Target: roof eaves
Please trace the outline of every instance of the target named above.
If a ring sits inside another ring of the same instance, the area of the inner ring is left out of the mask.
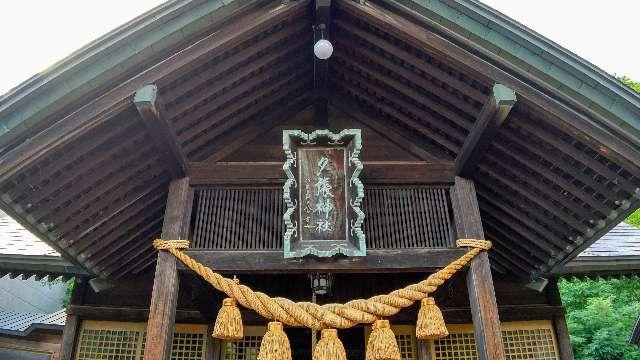
[[[202,1],[176,0],[162,5],[142,15],[82,48],[38,75],[33,77],[0,98],[0,149],[22,132],[71,102],[112,79],[126,69],[140,65],[149,55],[178,44],[182,40],[205,29],[232,11],[254,0],[224,0]]]
[[[66,317],[66,309],[62,309],[50,314],[30,313],[0,312],[0,334],[14,336],[27,336],[32,332],[36,330],[54,330],[61,331],[63,330]],[[25,323],[29,323],[26,327]]]
[[[55,275],[84,276],[90,275],[86,270],[58,256],[32,255],[22,255],[0,254],[0,273],[22,274],[26,275],[35,274]]]
[[[557,276],[579,275],[583,274],[596,273],[637,273],[640,268],[640,256],[586,256],[582,257],[578,257],[560,267],[553,270],[550,275]]]
[[[0,334],[5,335],[14,336],[18,336],[22,337],[27,336],[32,332],[36,330],[54,330],[61,331],[64,329],[64,325],[35,323],[30,325],[27,329],[21,331],[19,330],[4,329],[0,328]]]
[[[493,47],[492,51],[498,53],[503,57],[526,62],[531,70],[535,70],[555,82],[557,87],[563,87],[588,100],[584,101],[574,97],[590,110],[595,111],[592,104],[597,104],[600,110],[612,115],[618,119],[613,124],[625,131],[631,130],[636,136],[640,136],[640,96],[612,76],[592,64],[521,24],[499,12],[475,0],[444,1],[440,0],[396,0],[399,2],[444,25],[471,40],[478,41],[479,39]]]

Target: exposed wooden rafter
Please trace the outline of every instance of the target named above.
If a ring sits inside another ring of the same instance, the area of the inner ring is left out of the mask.
[[[516,102],[516,95],[513,90],[501,84],[495,84],[477,119],[465,140],[462,148],[456,158],[455,165],[455,174],[467,177],[471,177],[475,171],[478,163],[489,147],[495,134],[502,124],[505,121]]]
[[[251,9],[236,20],[226,26],[194,44],[176,53],[152,67],[136,75],[72,113],[66,116],[49,128],[10,150],[0,157],[0,180],[4,180],[29,166],[53,149],[63,145],[105,122],[131,106],[131,97],[135,91],[146,84],[174,79],[211,54],[214,50],[220,52],[227,50],[265,30],[285,19],[304,12],[309,1],[298,1],[283,5],[276,5],[272,8]]]
[[[308,94],[303,94],[297,99],[289,99],[290,102],[283,108],[272,111],[266,116],[258,116],[250,122],[243,125],[238,132],[230,136],[221,137],[216,143],[211,151],[211,155],[203,162],[213,163],[221,160],[228,155],[231,154],[279,124],[293,116],[298,112],[301,111],[311,103]]]
[[[489,80],[497,81],[515,90],[522,98],[526,98],[536,110],[543,112],[554,125],[576,138],[590,145],[601,154],[626,167],[635,168],[634,160],[640,157],[640,151],[616,134],[609,131],[593,120],[597,115],[590,111],[589,116],[584,115],[585,107],[581,106],[565,96],[560,99],[553,97],[546,92],[551,87],[536,78],[533,79],[545,88],[541,89],[522,80],[518,73],[514,75],[514,69],[505,70],[495,64],[509,66],[496,56],[474,44],[469,40],[455,33],[432,20],[394,1],[382,0],[383,5],[392,11],[371,3],[359,4],[350,0],[335,0],[340,9],[356,17],[397,37],[408,44],[432,54],[439,56],[466,71]],[[574,105],[578,105],[581,110],[575,110]],[[525,76],[532,77],[531,73]]]
[[[175,132],[169,123],[165,113],[165,108],[160,96],[156,85],[150,84],[139,89],[134,96],[133,101],[164,162],[168,166],[173,178],[183,177],[186,172],[186,158],[178,142]]]
[[[389,125],[375,118],[364,113],[362,108],[343,97],[339,96],[330,96],[330,104],[334,106],[357,121],[371,128],[382,136],[387,138],[402,149],[412,154],[425,161],[436,161],[439,159],[431,154],[425,149],[426,145],[419,138],[415,137],[411,134],[397,130]]]

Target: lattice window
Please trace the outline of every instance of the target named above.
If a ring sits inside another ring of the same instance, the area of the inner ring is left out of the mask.
[[[97,359],[122,360],[138,360],[143,358],[146,339],[146,323],[133,323],[98,321],[84,321],[81,329],[76,356],[76,360],[93,360]],[[207,325],[197,325],[175,324],[171,356],[171,360],[204,360],[207,340]]]
[[[202,359],[205,351],[206,334],[200,333],[174,332],[172,347],[171,360],[191,360]]]
[[[446,338],[434,341],[434,349],[435,359],[460,359],[458,360],[474,359],[478,358],[474,336],[473,329],[469,332],[454,332],[450,328],[450,335]]]
[[[138,360],[141,335],[139,331],[133,329],[106,327],[105,328],[93,327],[88,328],[83,326],[80,336],[76,358],[78,360],[110,359],[127,360]]]
[[[396,334],[396,338],[400,351],[402,360],[411,360],[416,359],[415,344],[415,336],[411,334]]]
[[[266,330],[266,327],[244,327],[244,337],[242,340],[234,341],[223,341],[221,348],[221,360],[256,360],[259,350],[262,337]]]
[[[502,336],[505,349],[506,359],[517,360],[558,360],[558,356],[556,342],[551,321],[528,321],[524,322],[502,323]],[[434,360],[473,360],[478,359],[472,325],[466,325],[448,325],[450,335],[446,338],[434,341],[433,346]]]
[[[558,358],[555,346],[554,337],[552,328],[534,328],[530,329],[523,329],[503,330],[502,335],[505,346],[505,354],[507,359],[521,360],[528,359],[555,360]]]

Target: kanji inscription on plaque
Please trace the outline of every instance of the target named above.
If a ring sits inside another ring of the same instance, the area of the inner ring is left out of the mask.
[[[328,257],[340,254],[351,256],[364,256],[366,251],[364,237],[361,227],[364,215],[360,208],[364,193],[363,187],[358,177],[362,169],[362,164],[358,158],[361,147],[360,129],[348,129],[335,134],[327,130],[317,130],[309,134],[299,130],[284,130],[283,135],[283,147],[287,158],[284,167],[287,178],[284,187],[284,198],[287,208],[284,217],[286,229],[284,236],[284,257],[301,257],[307,255]]]

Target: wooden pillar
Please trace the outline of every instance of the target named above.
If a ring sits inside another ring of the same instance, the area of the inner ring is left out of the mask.
[[[65,324],[60,345],[59,356],[59,360],[69,360],[73,359],[79,331],[80,331],[81,320],[78,315],[68,313],[66,317]],[[75,278],[75,285],[70,298],[70,305],[81,305],[82,303],[86,286],[86,279],[82,278]]]
[[[467,285],[478,354],[480,360],[501,360],[505,359],[504,349],[502,341],[500,324],[489,260],[487,252],[483,251],[472,260],[467,275]],[[472,180],[456,177],[452,190],[451,197],[455,225],[458,238],[464,238],[485,239],[474,184]]]
[[[221,348],[222,341],[220,339],[209,337],[207,343],[205,358],[205,360],[220,360]],[[208,326],[207,334],[211,334],[213,331],[213,323]]]
[[[417,339],[417,359],[420,360],[432,360],[435,358],[435,354],[431,353],[433,352],[434,342],[433,340],[423,340]]]
[[[553,326],[554,326],[559,355],[561,360],[573,360],[574,356],[570,339],[570,336],[563,308],[563,313],[553,315]],[[558,288],[556,279],[552,279],[547,286],[546,289],[549,299],[550,305],[563,306]]]
[[[150,307],[144,358],[146,360],[168,360],[170,356],[179,286],[179,281],[176,257],[165,251],[160,251],[158,254]],[[189,178],[181,178],[171,182],[168,195],[162,232],[162,238],[166,240],[179,240],[188,238],[193,197],[193,190],[189,187]]]

